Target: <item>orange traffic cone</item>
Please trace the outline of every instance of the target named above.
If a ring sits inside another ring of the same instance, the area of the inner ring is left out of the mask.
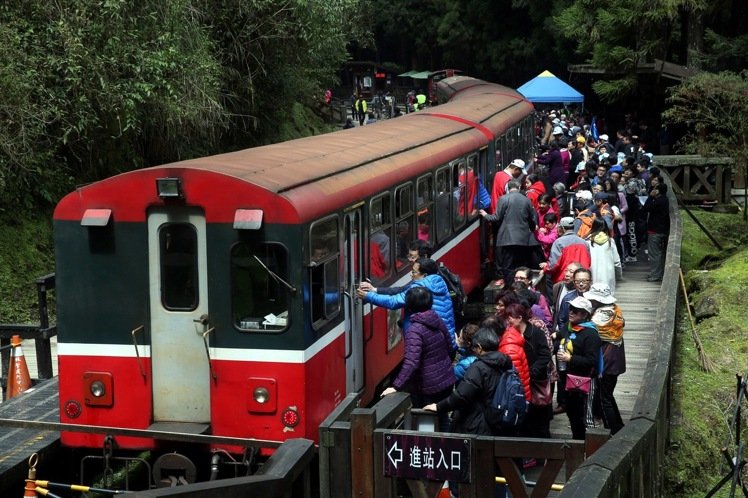
[[[448,482],[446,480],[445,482],[437,497],[438,498],[451,498],[452,495],[448,486]]]
[[[7,391],[6,399],[10,399],[15,396],[20,394],[31,387],[31,381],[28,369],[22,349],[20,335],[12,335],[11,342],[12,349],[9,369]]]

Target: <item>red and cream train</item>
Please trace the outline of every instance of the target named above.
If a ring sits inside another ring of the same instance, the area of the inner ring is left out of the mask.
[[[512,89],[459,75],[439,82],[442,106],[368,126],[298,140],[128,172],[77,189],[59,202],[54,214],[58,323],[59,398],[62,423],[145,429],[169,426],[169,430],[278,441],[301,436],[317,440],[317,426],[349,392],[360,392],[367,403],[400,362],[404,348],[395,312],[371,308],[355,298],[355,285],[367,277],[384,286],[408,281],[407,244],[418,237],[431,242],[436,256],[461,276],[467,292],[480,285],[480,219],[471,213],[471,189],[462,184],[466,167],[481,175],[488,185],[497,167],[495,157],[526,157],[532,148],[532,105]],[[102,447],[103,435],[63,432],[62,443],[74,447]],[[147,438],[118,437],[120,448],[151,448],[155,443]]]

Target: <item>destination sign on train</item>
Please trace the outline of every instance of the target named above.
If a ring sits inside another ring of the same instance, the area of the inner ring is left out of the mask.
[[[458,482],[470,482],[470,463],[471,443],[470,439],[460,438],[427,436],[389,432],[385,432],[383,436],[384,460],[384,476],[414,479],[425,479],[439,481],[448,480]]]

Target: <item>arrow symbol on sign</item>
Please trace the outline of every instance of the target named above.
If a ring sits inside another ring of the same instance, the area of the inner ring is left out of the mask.
[[[396,440],[395,442],[388,452],[388,457],[397,470],[398,463],[403,461],[403,450],[398,448]],[[393,453],[395,454],[395,458],[393,458]]]

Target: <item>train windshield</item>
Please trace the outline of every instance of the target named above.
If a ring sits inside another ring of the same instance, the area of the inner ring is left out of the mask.
[[[276,243],[263,243],[259,244],[239,243],[234,246],[231,253],[232,281],[232,309],[234,324],[238,329],[255,332],[278,332],[287,328],[290,293],[286,283],[288,278],[288,256],[285,247]]]

